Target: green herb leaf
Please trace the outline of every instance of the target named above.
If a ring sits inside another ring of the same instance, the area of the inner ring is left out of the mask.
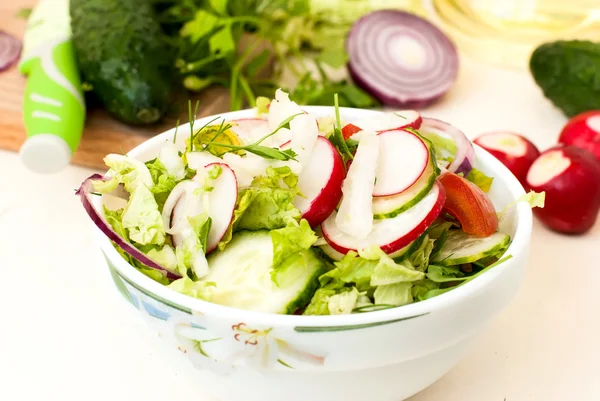
[[[228,55],[235,50],[235,41],[234,41],[231,29],[231,25],[225,25],[216,33],[210,37],[209,41],[209,45],[211,53],[215,54],[224,55]]]
[[[198,42],[204,37],[212,33],[222,23],[220,18],[209,12],[201,9],[196,11],[192,20],[184,24],[180,32],[180,36],[189,38],[193,42]]]

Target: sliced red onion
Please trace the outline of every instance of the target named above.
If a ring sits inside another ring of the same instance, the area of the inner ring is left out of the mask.
[[[105,181],[109,179],[99,174],[93,174],[84,181],[76,193],[80,197],[84,208],[91,219],[101,231],[121,249],[144,265],[157,270],[164,274],[168,279],[177,279],[182,277],[177,273],[173,272],[157,263],[124,239],[116,232],[112,228],[106,220],[95,208],[90,198],[93,189],[92,182],[96,180],[103,180]]]
[[[474,165],[475,159],[475,152],[472,144],[462,131],[450,124],[440,120],[432,118],[423,117],[420,130],[427,132],[432,132],[439,135],[446,136],[450,136],[455,142],[457,150],[453,162],[446,168],[450,172],[457,173],[462,173],[466,176],[470,172]]]
[[[458,71],[458,55],[454,45],[443,32],[426,20],[415,15],[397,10],[379,10],[366,15],[357,21],[351,29],[346,44],[349,59],[348,68],[350,75],[357,84],[384,104],[394,107],[405,107],[418,108],[430,104],[445,94],[451,87],[456,79]]]
[[[19,58],[22,48],[21,41],[17,38],[3,31],[0,31],[0,71],[3,71],[11,67]]]

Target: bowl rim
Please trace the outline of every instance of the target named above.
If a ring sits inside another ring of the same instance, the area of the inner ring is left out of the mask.
[[[512,255],[510,259],[464,285],[430,299],[394,308],[359,314],[315,316],[289,315],[252,311],[216,304],[179,293],[149,278],[127,262],[116,250],[109,239],[94,225],[100,247],[106,257],[123,278],[157,297],[196,312],[219,317],[228,321],[244,321],[267,326],[290,327],[304,326],[319,327],[358,326],[384,322],[392,322],[419,317],[448,308],[482,290],[490,284],[520,258],[526,256],[532,229],[532,210],[526,202],[518,202],[515,207],[516,228],[510,245],[505,254]],[[494,171],[494,177],[505,184],[513,201],[525,194],[523,187],[510,171],[499,161],[486,151],[475,144],[475,152],[479,162]],[[168,139],[172,139],[175,130],[182,131],[189,127],[189,123],[185,123],[150,138],[127,153],[128,156],[134,157],[158,145]],[[255,118],[255,112],[252,108],[233,112],[222,113],[197,119],[195,125],[204,124],[217,116],[229,119]],[[343,115],[351,116],[350,121],[366,116],[381,113],[381,110],[346,108],[342,107],[339,112]],[[305,111],[321,116],[329,115],[332,106],[304,106]],[[102,200],[100,196],[93,200],[95,208],[100,207]]]

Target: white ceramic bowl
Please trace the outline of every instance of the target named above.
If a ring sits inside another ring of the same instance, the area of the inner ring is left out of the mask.
[[[533,214],[527,204],[517,204],[502,225],[500,230],[511,235],[513,240],[506,254],[513,258],[460,287],[432,299],[392,309],[368,313],[338,316],[301,316],[268,314],[240,310],[206,302],[179,294],[148,278],[126,262],[117,252],[106,237],[98,230],[99,245],[106,257],[114,282],[120,291],[141,313],[152,327],[188,357],[199,369],[198,378],[207,394],[223,401],[366,401],[397,401],[405,399],[430,385],[453,367],[465,353],[471,341],[513,298],[521,281],[528,257]],[[477,148],[478,168],[495,178],[489,194],[498,211],[524,194],[523,188],[505,167],[481,148]],[[162,143],[173,138],[174,129],[150,139],[131,151],[129,155],[144,161],[155,157]],[[342,118],[347,121],[375,115],[376,111],[349,109],[341,109]],[[227,119],[254,117],[252,110],[222,114]],[[316,115],[332,115],[331,107],[306,107],[307,111]],[[182,147],[190,126],[180,125],[177,140]],[[209,121],[208,117],[197,121],[197,127]],[[96,207],[103,201],[98,197]]]

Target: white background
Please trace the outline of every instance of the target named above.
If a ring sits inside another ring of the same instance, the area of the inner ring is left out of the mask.
[[[112,286],[104,261],[92,238],[91,224],[73,191],[93,171],[72,167],[54,176],[34,175],[23,168],[15,154],[0,151],[0,307],[2,311],[0,335],[0,400],[15,401],[28,400],[142,400],[146,401],[183,400],[210,401],[195,380],[198,374],[185,358],[164,345],[158,336],[147,328],[135,310],[123,301]],[[600,265],[597,252],[600,248],[600,222],[586,236],[570,237],[551,233],[535,221],[531,257],[526,279],[516,299],[473,345],[472,350],[460,364],[438,382],[410,401],[600,401]],[[465,60],[458,83],[444,100],[422,113],[454,123],[471,137],[485,131],[500,129],[514,130],[527,136],[542,149],[554,144],[565,119],[542,95],[527,72],[500,70]]]

